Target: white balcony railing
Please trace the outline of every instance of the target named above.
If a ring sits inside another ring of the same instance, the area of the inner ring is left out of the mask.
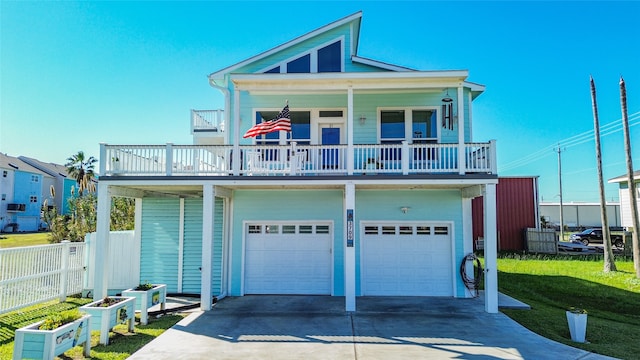
[[[191,110],[191,129],[192,133],[205,131],[208,132],[220,133],[220,134],[224,133],[224,110],[221,109],[217,110]]]
[[[141,176],[145,175],[162,176],[219,176],[242,175],[254,176],[315,175],[422,174],[460,174],[475,173],[496,174],[496,153],[495,140],[487,143],[445,144],[366,144],[353,145],[350,149],[347,145],[254,145],[242,145],[237,147],[238,155],[234,156],[234,145],[113,145],[101,144],[100,157],[109,161],[101,161],[100,173],[106,175]]]

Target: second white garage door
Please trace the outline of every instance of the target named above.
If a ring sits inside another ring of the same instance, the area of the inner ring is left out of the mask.
[[[331,233],[330,225],[320,224],[250,224],[247,228],[245,262],[245,294],[304,294],[313,295],[318,294],[331,295],[331,256]]]
[[[409,224],[365,225],[362,240],[362,289],[363,295],[393,296],[453,296],[452,242],[449,224],[428,224]]]

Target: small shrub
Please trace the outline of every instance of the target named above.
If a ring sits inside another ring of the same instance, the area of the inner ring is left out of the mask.
[[[140,283],[134,290],[139,291],[146,291],[151,289],[155,286],[154,285],[148,282],[144,283]]]
[[[124,299],[118,298],[108,297],[108,296],[104,298],[99,302],[93,305],[93,307],[108,307],[118,303],[122,301],[124,301]]]
[[[73,310],[68,310],[57,313],[52,314],[46,317],[43,323],[39,327],[40,330],[53,330],[67,324],[79,319],[82,317],[82,313],[77,309],[71,309]]]

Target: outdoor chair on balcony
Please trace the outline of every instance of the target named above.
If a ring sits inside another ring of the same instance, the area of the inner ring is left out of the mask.
[[[291,156],[290,162],[291,170],[291,175],[302,175],[303,170],[305,169],[306,163],[307,154],[306,151],[301,151],[294,154],[296,155]]]
[[[247,169],[248,169],[247,173],[249,176],[258,175],[266,175],[269,169],[268,168],[263,160],[261,152],[257,151],[247,151]]]

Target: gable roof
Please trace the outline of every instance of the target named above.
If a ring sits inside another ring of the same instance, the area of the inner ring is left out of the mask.
[[[0,153],[0,168],[5,169],[30,173],[41,175],[45,177],[53,177],[48,174],[27,163],[16,157],[8,156],[10,155]]]
[[[210,80],[221,79],[225,76],[224,75],[246,65],[267,57],[273,54],[298,44],[320,34],[351,22],[355,22],[353,38],[352,40],[354,44],[353,48],[354,56],[357,51],[359,36],[360,24],[362,15],[362,11],[357,12],[312,31],[285,43],[235,64],[212,73],[208,76]]]
[[[68,173],[66,167],[62,165],[53,163],[47,163],[31,158],[23,156],[20,156],[17,158],[28,164],[52,176],[57,177],[57,176],[68,177]]]

